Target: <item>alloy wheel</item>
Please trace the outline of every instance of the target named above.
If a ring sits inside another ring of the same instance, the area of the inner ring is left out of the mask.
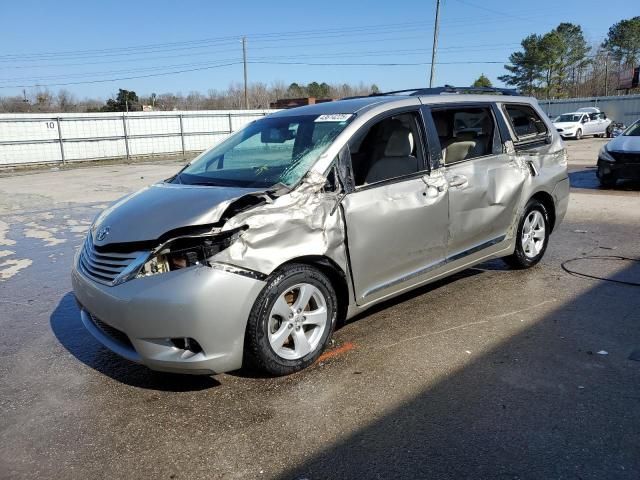
[[[532,210],[527,216],[523,225],[521,239],[522,249],[525,255],[529,258],[534,258],[538,256],[544,247],[546,233],[545,228],[545,221],[541,212],[537,210]]]
[[[279,296],[272,308],[267,322],[269,343],[274,352],[282,358],[289,360],[296,360],[304,357],[317,349],[325,331],[329,318],[326,300],[319,288],[308,283],[302,283],[293,286]]]

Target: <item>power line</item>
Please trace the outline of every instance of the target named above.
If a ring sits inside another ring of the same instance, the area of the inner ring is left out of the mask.
[[[57,83],[44,85],[40,84],[28,85],[22,85],[0,86],[0,89],[11,88],[29,88],[40,87],[63,86],[86,84],[106,83],[109,82],[136,79],[154,77],[178,74],[183,73],[206,70],[241,64],[243,62],[234,62],[212,66],[181,70],[176,71],[152,74],[106,79],[82,81],[77,82]]]
[[[489,12],[493,14],[498,15],[509,18],[516,19],[523,21],[529,21],[529,18],[525,18],[510,14],[500,10],[496,10],[486,7],[483,5],[478,5],[468,1],[469,0],[457,0],[459,3]]]
[[[47,80],[69,79],[93,76],[116,75],[124,73],[139,73],[165,69],[175,69],[188,68],[200,66],[208,66],[214,63],[224,63],[238,61],[241,59],[236,58],[214,59],[210,59],[206,61],[194,63],[195,62],[165,65],[159,65],[130,69],[122,69],[116,70],[70,73],[42,76],[31,76],[15,77],[0,79],[0,83],[11,83],[29,81],[37,82],[40,84]],[[338,57],[342,58],[359,57],[412,56],[418,56],[422,57],[431,52],[431,49],[402,49],[380,50],[358,51],[341,51],[327,52],[323,54],[312,54],[263,56],[253,57],[254,59],[263,61],[310,58],[329,58]],[[448,47],[448,49],[459,49],[464,48],[467,52],[469,47]],[[479,51],[486,51],[485,47],[479,47]]]
[[[199,48],[221,43],[228,44],[234,44],[243,37],[237,34],[237,36],[215,37],[191,41],[151,44],[138,46],[120,47],[105,49],[81,50],[74,50],[58,52],[47,52],[20,54],[6,54],[0,55],[0,59],[11,59],[9,60],[48,57],[71,56],[92,56],[105,54],[112,55],[117,53],[121,55],[130,54],[132,50],[149,50],[166,49]],[[422,28],[421,22],[402,22],[404,23],[365,26],[334,29],[310,30],[249,35],[253,39],[285,39],[297,36],[308,38],[310,34],[318,34],[324,37],[328,35],[341,34],[355,35],[365,33],[371,30],[371,35],[390,30],[404,30],[408,28]],[[197,44],[205,44],[200,46]]]
[[[44,87],[65,86],[85,84],[107,83],[108,82],[173,75],[183,73],[213,69],[242,64],[242,60],[228,63],[181,70],[150,74],[129,76],[116,78],[59,83],[22,85],[16,85],[0,86],[0,89],[15,88],[27,88]],[[403,66],[421,66],[430,65],[430,62],[412,62],[364,63],[349,63],[311,62],[277,61],[247,61],[248,64],[292,65],[309,66],[376,66],[380,67]],[[438,65],[471,64],[504,64],[504,61],[461,61],[457,62],[437,62]]]
[[[279,65],[294,65],[317,66],[413,66],[430,65],[431,62],[410,62],[404,63],[400,62],[378,63],[338,63],[302,62],[274,61],[252,61],[248,63],[255,63]],[[454,62],[436,62],[437,65],[451,65],[474,64],[504,64],[506,61],[456,61]]]
[[[248,96],[248,90],[247,67],[247,58],[246,41],[246,37],[242,37],[243,64],[243,68],[244,90],[244,99],[245,109],[247,110],[249,109]]]
[[[209,66],[221,63],[228,63],[242,60],[238,56],[233,58],[219,59],[213,59],[203,62],[194,62],[164,65],[158,65],[141,68],[86,72],[42,76],[18,77],[0,79],[0,82],[30,81],[51,80],[70,78],[69,79],[86,77],[110,75],[117,75],[127,73],[137,73],[152,72],[157,70],[170,69],[175,69],[188,68],[200,66]]]
[[[72,59],[126,56],[137,53],[143,54],[200,49],[216,46],[234,45],[242,37],[238,36],[227,36],[180,42],[161,43],[139,46],[122,47],[105,49],[83,50],[56,52],[47,52],[23,54],[10,54],[0,55],[1,62],[54,60],[67,57]],[[270,42],[277,42],[291,41],[292,37],[301,36],[306,39],[313,38],[339,38],[366,35],[377,36],[381,34],[398,33],[413,31],[424,31],[424,26],[422,22],[407,22],[399,24],[391,24],[321,30],[312,30],[266,34],[247,35],[247,38],[255,39],[255,43],[262,44]],[[453,26],[477,25],[483,19],[476,18],[442,23]],[[481,23],[485,24],[489,21],[496,21],[495,17]]]
[[[42,65],[12,65],[12,69],[46,68],[55,67],[79,66],[137,62],[175,58],[185,58],[184,54],[142,58],[129,56],[124,59],[112,60],[93,62],[69,63],[62,63]],[[483,51],[497,49],[492,47],[519,47],[521,43],[500,43],[496,44],[486,44],[456,45],[445,47],[439,47],[439,51],[465,50],[465,52],[470,51]],[[366,39],[349,41],[350,45],[359,43],[388,42],[393,40],[422,39],[424,35],[416,35],[414,36]],[[309,43],[297,43],[289,48],[323,47],[337,45],[344,45],[344,41],[339,42]],[[272,50],[276,49],[281,50],[282,46],[277,45],[273,46],[252,46],[250,51],[261,50]],[[232,49],[216,50],[216,54],[223,53],[238,52],[237,48]],[[189,56],[212,55],[210,51],[191,53]],[[412,51],[424,51],[431,52],[431,49],[409,49]],[[360,53],[358,52],[351,52],[354,54]]]

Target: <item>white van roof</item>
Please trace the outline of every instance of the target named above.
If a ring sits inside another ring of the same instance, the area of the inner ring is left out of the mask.
[[[601,113],[600,109],[597,107],[585,107],[577,109],[577,112],[592,113]]]

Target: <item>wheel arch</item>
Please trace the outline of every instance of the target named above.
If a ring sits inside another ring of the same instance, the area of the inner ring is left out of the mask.
[[[339,324],[345,320],[350,301],[350,294],[348,284],[348,278],[345,272],[335,261],[328,257],[320,255],[309,255],[293,258],[282,264],[277,268],[292,264],[304,264],[316,268],[328,277],[335,291],[338,302],[338,307],[337,318]]]
[[[552,233],[554,229],[556,221],[555,203],[552,196],[548,193],[544,191],[539,191],[532,195],[530,199],[537,200],[544,206],[547,211],[549,217],[550,229],[550,233]]]

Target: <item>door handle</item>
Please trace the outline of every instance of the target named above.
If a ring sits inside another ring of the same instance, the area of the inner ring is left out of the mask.
[[[462,175],[454,175],[449,182],[448,182],[450,187],[460,187],[465,186],[468,182],[468,178]]]

